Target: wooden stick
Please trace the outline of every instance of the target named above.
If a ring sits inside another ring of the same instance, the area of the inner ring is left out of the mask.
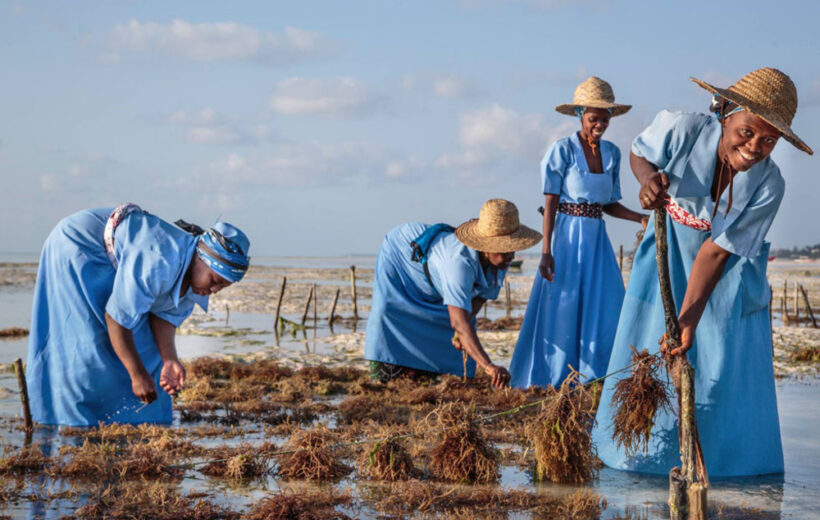
[[[678,393],[679,422],[678,429],[682,463],[680,468],[673,468],[670,472],[670,494],[669,498],[670,516],[671,520],[682,520],[706,518],[706,489],[708,485],[708,479],[699,440],[695,411],[694,370],[685,354],[667,358],[668,368],[672,374],[672,379]],[[666,340],[668,348],[673,349],[681,345],[680,326],[677,319],[677,312],[671,285],[668,261],[668,251],[665,207],[655,209],[656,257],[660,290],[665,316]],[[693,502],[688,501],[688,495],[695,492],[700,500]],[[680,482],[681,478],[685,483],[685,495],[684,487]],[[694,488],[699,483],[700,487]]]
[[[23,410],[26,431],[33,431],[33,422],[31,414],[27,384],[23,367],[22,360],[18,357],[13,363],[18,382]]]
[[[788,307],[787,280],[784,279],[782,302],[783,320],[785,325],[789,320]]]
[[[508,319],[511,314],[512,307],[511,298],[511,290],[509,282],[505,279],[504,283],[506,299],[506,315]]]
[[[279,324],[280,312],[287,282],[287,278],[283,276],[283,278],[277,303],[275,314],[274,329],[278,331],[277,325]]]
[[[308,313],[310,309],[310,304],[313,298],[313,286],[311,286],[304,307],[304,309],[300,324],[303,329],[304,329]]]
[[[230,313],[230,308],[228,303],[226,303],[226,311],[225,326],[227,327],[229,323]]]
[[[335,316],[335,312],[339,296],[340,296],[340,290],[341,289],[337,288],[332,304],[330,314],[328,319],[330,324],[332,325]]]
[[[622,243],[619,247],[619,270],[622,274],[623,272],[623,246]]]
[[[794,308],[794,316],[795,320],[799,323],[800,312],[799,310],[798,289],[799,285],[796,281],[795,283],[793,300]]]
[[[314,295],[313,302],[313,319],[314,329],[318,329],[318,325],[317,302],[318,298],[317,287],[314,282],[312,289]]]
[[[817,328],[817,324],[809,298],[807,292],[804,287],[800,284],[800,290],[802,294],[804,300],[808,315],[812,323],[813,328]]]
[[[353,316],[354,322],[359,320],[357,305],[357,295],[356,286],[355,269],[355,265],[351,265],[350,268],[351,293],[352,297],[353,311]]]

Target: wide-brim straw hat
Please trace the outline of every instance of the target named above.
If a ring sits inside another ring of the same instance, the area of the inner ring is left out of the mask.
[[[758,69],[749,73],[727,89],[721,89],[694,77],[689,78],[694,82],[706,90],[740,106],[745,110],[762,119],[779,130],[785,139],[799,149],[811,155],[814,151],[792,131],[791,124],[797,108],[798,103],[796,87],[788,75],[776,69],[767,67]]]
[[[555,107],[556,111],[562,114],[573,116],[576,115],[575,109],[581,107],[609,109],[613,117],[621,115],[630,110],[631,105],[616,104],[613,90],[609,83],[597,77],[592,76],[580,84],[575,90],[572,104],[562,104]]]
[[[475,250],[482,252],[502,253],[513,252],[527,249],[541,241],[542,234],[520,223],[517,207],[512,203],[503,199],[490,199],[482,207],[478,219],[472,219],[460,225],[455,232],[456,236],[462,243]]]

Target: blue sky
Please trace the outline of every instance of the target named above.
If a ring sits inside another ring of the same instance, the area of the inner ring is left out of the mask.
[[[181,218],[208,226],[219,216],[247,230],[254,255],[332,255],[376,252],[384,233],[398,223],[414,220],[457,224],[475,215],[486,198],[504,197],[518,204],[524,223],[539,229],[539,160],[550,142],[577,130],[577,121],[554,112],[554,105],[570,101],[576,84],[594,74],[612,83],[618,101],[635,106],[628,114],[614,119],[606,136],[626,153],[630,142],[662,108],[705,111],[710,96],[687,79],[692,75],[724,87],[758,66],[774,66],[789,74],[797,85],[800,103],[793,127],[803,140],[820,151],[820,38],[816,27],[820,6],[817,2],[611,2],[591,0],[327,1],[291,2],[167,2],[101,1],[0,3],[0,62],[4,65],[0,90],[0,237],[3,252],[34,252],[60,218],[80,209],[132,201],[169,220]],[[773,154],[787,181],[787,193],[769,236],[776,248],[820,242],[820,228],[812,212],[820,182],[820,163],[782,141]],[[636,227],[630,222],[607,220],[612,242],[631,248]],[[623,203],[637,209],[637,186],[625,160],[622,166]]]

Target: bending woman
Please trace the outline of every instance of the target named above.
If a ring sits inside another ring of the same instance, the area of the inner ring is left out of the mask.
[[[207,310],[209,295],[241,279],[248,267],[248,238],[231,224],[221,222],[199,237],[143,211],[133,203],[117,207],[85,210],[63,219],[47,237],[41,256],[35,288],[28,353],[27,374],[33,419],[43,424],[86,426],[100,423],[171,423],[172,415],[171,395],[182,388],[186,372],[178,360],[174,340],[176,328],[192,313],[195,303]],[[140,401],[151,404],[142,408]]]
[[[505,275],[515,251],[529,248],[541,239],[541,234],[520,224],[516,206],[506,200],[492,199],[483,205],[479,218],[468,221],[455,229],[444,224],[429,225],[418,223],[403,224],[390,231],[382,244],[376,263],[372,305],[366,328],[365,358],[371,361],[371,371],[374,377],[386,381],[400,375],[418,371],[462,375],[464,370],[463,359],[459,350],[463,349],[471,358],[467,366],[468,377],[474,377],[476,363],[490,376],[495,387],[505,386],[509,381],[509,372],[503,367],[493,364],[481,345],[474,326],[475,315],[486,300],[497,298]]]
[[[769,292],[766,275],[769,244],[764,240],[784,195],[784,180],[770,155],[781,136],[803,152],[813,153],[790,129],[797,106],[797,92],[787,74],[765,67],[747,75],[726,90],[692,79],[699,85],[714,94],[713,115],[662,111],[632,145],[631,166],[641,185],[640,196],[643,208],[666,206],[670,276],[681,328],[682,344],[672,355],[687,355],[695,369],[695,393],[697,425],[709,475],[717,477],[778,473],[784,470],[774,382],[770,325],[768,314]],[[630,365],[631,346],[658,352],[658,339],[664,335],[664,312],[659,290],[653,225],[637,249],[609,368],[610,372]],[[606,380],[593,434],[600,458],[610,467],[641,472],[665,474],[680,461],[676,413],[658,413],[650,436],[648,456],[627,454],[612,441],[612,394],[617,377]]]
[[[605,375],[624,292],[623,281],[602,217],[603,213],[646,225],[648,217],[628,209],[618,202],[621,197],[619,176],[620,152],[613,143],[601,139],[612,117],[626,113],[631,106],[616,104],[609,83],[592,76],[576,88],[572,104],[559,105],[556,110],[560,113],[579,117],[581,130],[553,143],[541,162],[542,189],[545,196],[542,255],[510,367],[512,387],[525,388],[533,385],[558,387],[570,373],[570,366],[581,373],[585,381]]]

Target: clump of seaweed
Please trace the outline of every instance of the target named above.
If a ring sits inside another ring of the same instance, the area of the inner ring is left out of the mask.
[[[820,347],[814,346],[808,346],[799,348],[795,351],[790,353],[789,356],[790,360],[794,362],[813,362],[815,363],[820,362]]]
[[[535,474],[537,479],[561,483],[580,483],[592,479],[597,472],[597,457],[591,439],[590,431],[594,423],[596,394],[579,383],[580,376],[579,372],[573,372],[562,384],[558,390],[542,404],[542,409],[528,429],[528,437],[535,452],[536,463]]]
[[[29,335],[29,330],[24,328],[15,327],[0,329],[0,338],[15,338],[24,337]]]
[[[37,472],[42,471],[45,467],[53,462],[50,458],[45,456],[41,450],[37,445],[23,447],[19,451],[10,453],[6,452],[0,460],[0,475],[18,474],[30,472]]]
[[[244,517],[249,520],[289,520],[293,519],[306,520],[346,520],[350,517],[335,510],[335,506],[352,503],[352,498],[348,492],[340,493],[325,489],[299,492],[289,490],[277,493],[264,498],[258,502]]]
[[[662,409],[671,410],[668,385],[658,377],[663,361],[660,357],[651,354],[645,349],[640,353],[633,347],[631,375],[616,382],[611,404],[616,411],[613,418],[613,439],[619,447],[623,447],[628,455],[636,454],[639,450],[647,453],[652,428],[657,412]]]
[[[274,443],[265,443],[259,446],[245,444],[235,447],[220,447],[211,449],[208,455],[214,459],[199,470],[203,473],[210,476],[224,477],[236,480],[256,478],[267,475],[272,471],[269,454],[277,449]]]
[[[182,472],[172,466],[174,455],[167,445],[163,446],[152,442],[145,443],[135,442],[122,445],[107,442],[95,443],[86,438],[82,445],[77,447],[65,446],[60,448],[61,461],[50,468],[50,472],[56,475],[86,478],[108,477],[115,476],[122,478],[142,476],[148,477],[179,476]]]
[[[474,408],[460,403],[448,403],[440,406],[424,421],[437,430],[441,430],[440,439],[430,454],[430,471],[436,478],[447,481],[470,483],[495,483],[499,477],[499,452],[487,442],[483,430],[477,422]]]
[[[391,438],[393,434],[389,428],[381,426],[374,429],[373,436],[384,439],[361,451],[357,463],[361,475],[374,480],[397,481],[419,477],[420,473],[414,465],[403,441]]]
[[[333,449],[338,440],[338,435],[320,425],[315,428],[306,430],[300,430],[293,433],[284,447],[285,452],[276,458],[279,465],[279,476],[285,479],[301,479],[314,481],[329,480],[335,480],[351,472],[351,468],[340,461],[339,453]]]

